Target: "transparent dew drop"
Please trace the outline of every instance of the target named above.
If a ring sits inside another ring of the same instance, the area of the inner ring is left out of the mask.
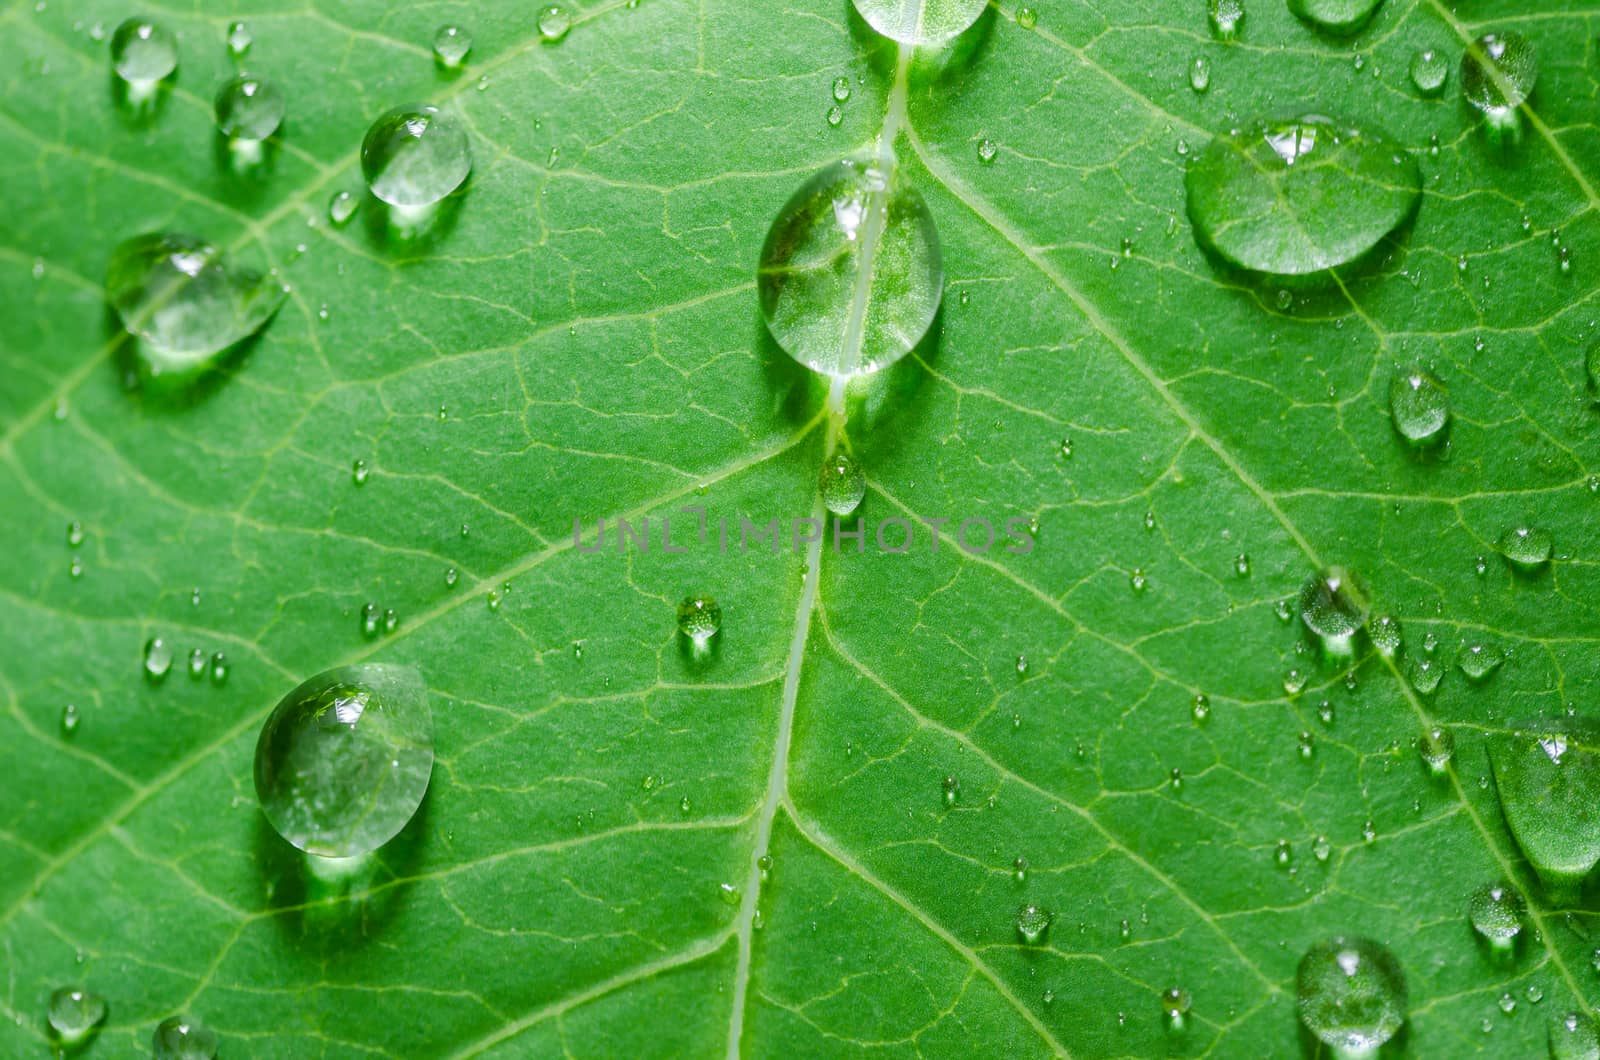
[[[1130,586],[1135,593],[1142,593],[1148,586],[1148,577],[1142,568],[1135,567],[1131,572],[1129,578]]]
[[[1313,839],[1312,848],[1314,858],[1319,862],[1326,862],[1331,855],[1332,847],[1330,840],[1325,835],[1318,835]]]
[[[1504,663],[1504,654],[1500,649],[1492,644],[1475,643],[1466,647],[1458,661],[1458,666],[1471,682],[1478,683],[1486,681]]]
[[[77,987],[64,987],[55,990],[50,996],[47,1009],[47,1020],[56,1037],[65,1045],[74,1045],[84,1041],[107,1015],[107,1003],[101,996]]]
[[[433,763],[433,724],[421,674],[406,666],[364,664],[330,670],[316,675],[286,695],[263,726],[255,751],[254,782],[264,815],[283,838],[306,853],[326,857],[350,857],[374,851],[400,831],[413,817],[426,791]]]
[[[278,131],[286,112],[286,105],[283,95],[273,83],[248,75],[241,75],[224,83],[215,97],[214,112],[217,129],[232,141],[242,143],[259,143]]]
[[[1413,56],[1409,70],[1411,81],[1419,93],[1426,97],[1436,97],[1442,92],[1448,80],[1449,68],[1449,61],[1442,52],[1432,48],[1419,49]]]
[[[1389,396],[1392,422],[1396,431],[1409,442],[1418,446],[1428,446],[1442,440],[1451,417],[1451,406],[1447,388],[1435,375],[1418,366],[1413,366],[1397,372],[1391,383]]]
[[[1289,0],[1288,5],[1291,12],[1304,21],[1320,30],[1336,36],[1348,36],[1359,32],[1368,22],[1380,4],[1382,0]]]
[[[984,138],[979,141],[976,149],[979,162],[986,165],[993,163],[998,155],[998,146],[992,139]]]
[[[1038,22],[1038,15],[1036,10],[1029,6],[1024,6],[1017,9],[1016,20],[1017,24],[1021,29],[1030,31],[1036,29]]]
[[[543,8],[537,17],[537,26],[542,40],[547,43],[555,43],[564,39],[571,29],[571,18],[560,6],[553,5]]]
[[[364,485],[370,476],[370,469],[365,459],[357,458],[352,462],[352,481],[357,486]]]
[[[1192,91],[1199,95],[1206,92],[1210,85],[1211,74],[1209,61],[1203,56],[1194,59],[1190,65],[1188,75],[1188,81]]]
[[[207,665],[207,658],[205,650],[199,647],[192,649],[188,657],[188,672],[191,679],[196,680],[203,678]]]
[[[160,1023],[154,1032],[152,1039],[152,1053],[154,1060],[213,1060],[217,1053],[218,1041],[214,1032],[193,1020],[183,1017],[174,1016]]]
[[[225,36],[225,42],[230,55],[236,59],[242,58],[249,50],[253,43],[253,33],[245,22],[235,20],[228,25]]]
[[[1552,1017],[1548,1025],[1548,1047],[1551,1060],[1600,1060],[1600,1024],[1593,1015],[1578,1011],[1571,1011]]]
[[[843,451],[838,451],[824,462],[820,474],[819,489],[824,505],[829,512],[841,516],[850,514],[859,506],[866,493],[866,478],[863,470],[858,463]]]
[[[415,103],[394,108],[375,121],[366,134],[361,147],[362,172],[374,196],[395,207],[414,208],[427,207],[445,198],[465,181],[472,168],[471,149],[461,123],[431,105]]]
[[[1526,907],[1522,895],[1511,885],[1502,881],[1488,884],[1473,892],[1468,901],[1468,917],[1475,931],[1493,945],[1506,947],[1522,930]]]
[[[143,667],[146,678],[153,682],[159,682],[166,677],[171,667],[173,657],[170,645],[160,637],[153,637],[145,643],[143,658]]]
[[[1505,992],[1501,996],[1498,1002],[1501,1011],[1508,1015],[1512,1014],[1515,1010],[1517,1003],[1515,999],[1509,992]]]
[[[214,355],[257,332],[277,310],[286,292],[274,276],[228,266],[218,248],[198,238],[177,233],[153,233],[126,240],[113,250],[107,270],[106,293],[127,331],[140,339],[138,354],[152,373],[187,371],[207,363]]]
[[[943,276],[938,234],[931,214],[919,192],[903,179],[893,158],[864,153],[832,163],[806,181],[780,210],[765,239],[758,270],[760,306],[772,336],[791,357],[817,372],[845,378],[877,371],[906,355],[929,330],[942,298]]]
[[[469,32],[455,25],[446,25],[437,30],[433,40],[433,50],[436,60],[443,68],[451,70],[459,69],[463,64],[473,45],[473,38]]]
[[[213,684],[220,685],[226,682],[229,672],[229,668],[225,653],[218,651],[212,655],[210,662],[210,671]]]
[[[459,576],[457,570],[452,567],[445,570],[444,577],[444,581],[447,588],[454,587],[457,583]]]
[[[1316,1038],[1346,1055],[1370,1055],[1393,1037],[1406,1019],[1407,991],[1403,972],[1392,954],[1378,943],[1363,938],[1336,936],[1312,946],[1300,960],[1297,975],[1297,992],[1300,1020]]]
[[[1232,41],[1240,34],[1245,17],[1245,10],[1243,0],[1208,0],[1208,20],[1213,36],[1222,41]]]
[[[85,535],[81,523],[76,520],[69,522],[66,533],[66,540],[69,547],[78,547],[83,543]]]
[[[178,60],[176,38],[166,29],[158,24],[139,18],[130,18],[118,26],[111,38],[111,56],[115,73],[131,86],[152,86],[172,73],[176,68]]]
[[[1425,659],[1418,660],[1413,658],[1408,666],[1408,678],[1413,688],[1418,694],[1426,696],[1436,691],[1443,677],[1443,667],[1433,660]]]
[[[1536,571],[1548,563],[1553,553],[1553,538],[1549,531],[1542,528],[1523,526],[1509,528],[1499,539],[1499,551],[1513,567],[1526,572]]]
[[[1174,1030],[1181,1030],[1192,1007],[1192,997],[1187,990],[1173,985],[1162,992],[1159,999],[1160,1008],[1170,1028]]]
[[[740,905],[741,895],[740,889],[732,883],[724,882],[718,885],[718,894],[724,904],[734,907]]]
[[[1402,631],[1400,622],[1395,616],[1384,614],[1370,621],[1368,628],[1369,636],[1375,649],[1385,658],[1393,658],[1400,652],[1402,645]]]
[[[825,120],[830,127],[838,127],[843,122],[843,111],[837,104],[830,106],[825,116]]]
[[[958,779],[952,775],[946,775],[941,782],[942,801],[946,808],[954,807],[960,799],[960,785]]]
[[[694,643],[703,644],[720,631],[722,617],[721,608],[713,598],[702,594],[686,597],[680,604],[677,611],[677,621],[679,632]]]
[[[1450,730],[1437,726],[1433,726],[1424,730],[1418,741],[1418,752],[1423,762],[1436,774],[1443,774],[1447,769],[1453,757],[1455,744],[1454,737]]]
[[[63,707],[60,722],[60,726],[63,736],[69,736],[75,732],[81,721],[81,715],[77,707],[72,704],[68,704]]]
[[[1019,856],[1013,860],[1012,873],[1013,877],[1017,883],[1022,883],[1026,881],[1029,864],[1025,858]]]
[[[834,80],[831,87],[832,97],[836,102],[843,103],[849,100],[852,90],[849,78],[841,75]]]
[[[1366,625],[1370,611],[1370,595],[1361,579],[1343,566],[1330,566],[1316,573],[1304,585],[1299,598],[1300,616],[1306,628],[1318,638],[1326,650],[1333,654],[1346,655],[1350,653],[1352,637]]]
[[[358,198],[349,191],[342,190],[335,193],[331,198],[328,205],[328,216],[331,223],[336,226],[342,226],[353,216],[359,204]]]
[[[1532,94],[1538,75],[1538,64],[1533,45],[1518,32],[1486,33],[1467,47],[1461,62],[1461,89],[1467,102],[1492,120],[1505,120]]]
[[[1194,719],[1198,722],[1204,722],[1210,717],[1211,707],[1208,696],[1203,693],[1197,693],[1194,697],[1192,703],[1192,712]]]
[[[1052,920],[1051,914],[1039,906],[1032,904],[1025,904],[1018,909],[1015,919],[1017,933],[1025,943],[1036,944],[1044,939]]]
[[[1299,668],[1291,668],[1285,673],[1282,683],[1285,693],[1292,696],[1302,692],[1306,684],[1306,676]]]

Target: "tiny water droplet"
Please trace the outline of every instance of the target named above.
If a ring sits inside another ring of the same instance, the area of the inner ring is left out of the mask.
[[[740,889],[731,883],[723,882],[718,885],[718,894],[724,904],[735,907],[740,904],[741,896]]]
[[[395,609],[389,608],[384,611],[383,618],[383,631],[387,634],[391,634],[396,631],[398,624],[398,615]]]
[[[225,683],[229,672],[229,668],[225,653],[217,650],[212,656],[210,662],[210,670],[212,682],[218,685]]]
[[[461,67],[473,45],[473,39],[470,33],[455,25],[445,25],[437,31],[433,40],[433,50],[436,58],[440,65],[447,69],[457,69]]]
[[[172,649],[161,637],[153,637],[144,645],[143,666],[147,679],[153,682],[158,682],[165,678],[172,664]]]
[[[825,120],[830,127],[837,127],[842,124],[843,118],[843,110],[836,104],[830,106],[825,115]]]
[[[80,719],[80,712],[74,704],[68,704],[63,707],[60,721],[60,725],[63,735],[71,735],[79,725]]]
[[[943,804],[948,808],[954,807],[959,800],[960,790],[959,781],[953,775],[948,775],[943,778],[941,786]]]
[[[1198,722],[1204,722],[1209,718],[1211,710],[1210,702],[1208,696],[1203,693],[1197,693],[1194,697],[1192,703],[1192,712],[1194,719]]]
[[[680,812],[686,814],[690,812],[691,808],[691,801],[688,795],[685,795],[681,797],[679,804]]]
[[[360,629],[363,635],[370,639],[377,635],[379,628],[380,612],[378,607],[375,603],[367,602],[362,609],[360,617]]]
[[[1169,1027],[1175,1031],[1183,1028],[1186,1018],[1192,1007],[1192,999],[1190,993],[1181,987],[1173,986],[1163,991],[1160,996],[1160,1007]]]
[[[832,95],[835,101],[843,103],[849,100],[852,90],[849,78],[845,76],[837,76],[832,84]]]
[[[1297,695],[1303,690],[1306,684],[1306,675],[1297,668],[1291,668],[1285,673],[1282,684],[1286,693],[1290,695]]]
[[[1251,563],[1248,555],[1244,553],[1239,553],[1235,558],[1234,565],[1235,574],[1240,578],[1249,576],[1251,569]]]
[[[992,139],[984,138],[977,143],[977,157],[982,164],[989,164],[995,161],[998,153],[998,146]]]
[[[352,479],[354,484],[358,486],[364,485],[370,474],[370,469],[365,459],[358,458],[353,461],[352,468]]]
[[[1368,627],[1369,635],[1375,649],[1385,658],[1394,658],[1402,648],[1402,629],[1399,620],[1392,615],[1384,614],[1372,620]]]
[[[1451,730],[1437,726],[1433,726],[1424,730],[1418,741],[1418,749],[1420,757],[1434,773],[1441,774],[1446,771],[1454,753],[1454,737]]]
[[[1299,756],[1303,759],[1311,759],[1314,755],[1315,741],[1313,735],[1307,731],[1303,731],[1299,733],[1297,744]]]
[[[66,532],[66,540],[69,547],[77,547],[83,543],[84,539],[84,532],[81,523],[75,520],[69,523]]]
[[[1025,6],[1018,9],[1016,16],[1017,25],[1024,30],[1032,30],[1036,28],[1038,19],[1037,12],[1031,7]]]
[[[487,606],[490,611],[497,611],[501,604],[501,594],[499,590],[493,589],[489,589],[486,596]]]
[[[457,570],[452,567],[446,570],[444,574],[444,580],[446,587],[455,587],[459,577]]]
[[[359,200],[349,191],[342,190],[335,193],[331,198],[328,205],[328,216],[331,223],[336,226],[342,226],[353,216],[359,204]]]
[[[1323,835],[1318,835],[1313,839],[1312,848],[1313,855],[1318,862],[1326,862],[1331,855],[1332,846],[1328,838]]]
[[[1130,573],[1130,585],[1134,592],[1139,593],[1143,592],[1148,586],[1148,579],[1142,568],[1135,567]]]

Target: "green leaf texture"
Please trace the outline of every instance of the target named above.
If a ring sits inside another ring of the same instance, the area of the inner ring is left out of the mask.
[[[0,18],[0,940],[0,1054],[48,1056],[44,1002],[54,987],[81,983],[111,1003],[91,1056],[141,1056],[159,1019],[184,1011],[218,1031],[224,1056],[1313,1056],[1293,1003],[1298,956],[1328,934],[1359,932],[1388,944],[1407,972],[1412,1004],[1395,1056],[1543,1056],[1547,1018],[1600,1002],[1594,896],[1552,902],[1505,827],[1485,746],[1526,719],[1595,711],[1600,446],[1582,368],[1600,310],[1600,13],[1585,0],[1389,0],[1353,41],[1322,38],[1274,0],[1251,0],[1240,40],[1212,41],[1202,0],[1040,0],[1032,31],[1003,0],[948,50],[914,64],[895,150],[940,226],[947,287],[937,331],[852,413],[845,435],[870,477],[864,518],[1039,520],[1032,552],[909,551],[579,552],[573,520],[665,518],[790,519],[811,513],[827,433],[823,389],[776,349],[757,311],[755,264],[771,217],[811,172],[872,142],[892,113],[897,53],[842,0],[584,0],[561,43],[541,42],[533,4],[313,0],[174,3],[145,11],[180,34],[180,69],[147,122],[113,103],[106,40],[130,9],[98,0],[19,0]],[[1416,154],[1425,182],[1420,211],[1364,267],[1284,300],[1198,250],[1183,207],[1185,160],[1232,126],[1311,110],[1381,130]],[[312,673],[365,659],[417,666],[431,690],[438,762],[420,815],[353,878],[318,879],[262,819],[250,780],[256,733],[280,697]],[[283,274],[293,293],[261,335],[186,392],[141,387],[100,285],[111,246],[147,230],[190,231]],[[326,219],[335,192],[361,190],[357,149],[368,122],[412,99],[437,103],[467,123],[476,162],[469,184],[423,239],[391,239],[371,202],[344,228]],[[1518,144],[1489,144],[1457,90],[1424,100],[1406,74],[1416,49],[1460,50],[1488,29],[1517,29],[1539,49],[1541,74]],[[1402,659],[1320,660],[1276,610],[1327,563],[1354,568],[1406,630]],[[222,39],[236,16],[256,38],[242,68],[280,82],[290,114],[266,177],[239,180],[219,164],[209,98],[234,69]],[[1386,401],[1395,366],[1416,362],[1447,383],[1455,412],[1447,448],[1413,454],[1393,432]],[[1510,958],[1491,956],[1467,926],[1466,896],[1502,876],[1528,894],[1530,923]],[[690,592],[716,596],[725,619],[707,658],[682,649],[673,609]],[[1510,571],[1493,543],[1519,523],[1551,530],[1557,559],[1532,577]],[[451,21],[477,41],[460,75],[439,71],[428,44]],[[1455,733],[1452,769],[1431,777],[1412,746],[1426,723]],[[1506,653],[1499,672],[1473,684],[1454,661],[1480,643]],[[180,660],[163,683],[143,679],[141,646],[157,635]],[[1432,697],[1414,695],[1400,674],[1424,657],[1449,670]],[[1194,997],[1186,1030],[1168,1031],[1157,997],[1177,985]],[[1023,943],[1013,919],[1026,901],[1055,915],[1041,942]],[[187,676],[191,648],[227,654],[226,683]],[[358,616],[368,601],[399,614],[395,633],[366,640]],[[840,75],[853,87],[837,128],[824,119]],[[1211,62],[1209,92],[1187,83],[1196,56]]]

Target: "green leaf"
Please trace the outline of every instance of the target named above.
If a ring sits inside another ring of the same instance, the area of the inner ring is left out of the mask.
[[[570,4],[571,32],[547,44],[528,4],[247,3],[219,14],[151,12],[179,35],[180,69],[140,119],[111,90],[107,39],[126,7],[19,0],[0,14],[0,359],[0,947],[6,970],[0,1054],[45,1057],[49,993],[78,984],[108,999],[109,1016],[86,1056],[138,1055],[160,1019],[187,1012],[218,1031],[223,1056],[721,1056],[892,1054],[1043,1056],[1290,1055],[1304,1047],[1293,992],[1299,956],[1329,935],[1365,935],[1395,953],[1411,998],[1396,1056],[1540,1055],[1549,1016],[1597,1003],[1595,893],[1552,899],[1503,818],[1485,745],[1595,710],[1600,447],[1582,363],[1600,313],[1600,135],[1595,16],[1564,0],[1389,0],[1353,40],[1323,38],[1275,0],[1252,0],[1236,43],[1213,42],[1200,0],[1039,4],[1033,30],[1003,1],[945,50],[904,65],[844,0],[607,0]],[[755,268],[771,219],[808,177],[884,131],[938,226],[946,287],[935,334],[858,393],[829,395],[765,331]],[[1387,132],[1421,167],[1421,207],[1363,263],[1289,299],[1240,283],[1198,248],[1185,213],[1185,166],[1219,134],[1307,99],[1338,120]],[[250,776],[259,727],[284,694],[319,671],[369,661],[415,666],[429,686],[437,755],[428,799],[408,828],[350,875],[314,874],[261,816]],[[292,290],[274,320],[188,390],[144,386],[101,287],[111,247],[152,230],[192,232],[246,267],[277,266]],[[408,101],[430,101],[465,122],[475,158],[470,181],[421,232],[394,232],[370,199],[346,227],[329,223],[329,199],[361,188],[358,145],[374,118]],[[1424,99],[1407,78],[1412,54],[1514,29],[1534,43],[1542,69],[1517,142],[1489,141],[1457,91]],[[1290,613],[1308,575],[1329,564],[1355,571],[1405,632],[1401,657],[1320,658]],[[244,68],[281,86],[289,116],[262,174],[237,176],[214,139],[210,99],[236,69],[223,40],[235,16],[254,34]],[[792,547],[790,520],[821,512],[817,478],[832,434],[866,469],[865,542]],[[1389,421],[1392,374],[1416,364],[1449,388],[1448,443],[1416,451]],[[1465,916],[1470,893],[1505,877],[1528,897],[1528,929],[1504,961],[1477,944]],[[697,654],[676,633],[677,602],[699,593],[719,601],[722,630]],[[1549,567],[1514,571],[1494,550],[1513,526],[1551,531]],[[474,50],[459,75],[438,68],[429,44],[446,21],[471,30]],[[887,519],[949,519],[937,552],[924,523],[903,555],[875,539]],[[1413,745],[1434,724],[1454,734],[1454,761],[1436,778]],[[142,646],[159,635],[176,653],[164,682],[143,678]],[[651,521],[652,550],[615,550],[617,518]],[[738,548],[742,521],[781,520],[779,547]],[[996,546],[975,556],[952,539],[973,518],[997,527]],[[187,675],[194,648],[226,654],[226,681]],[[1474,644],[1505,654],[1479,684],[1458,667]],[[1176,986],[1192,1000],[1183,1031],[1168,1031],[1160,995]],[[1447,676],[1424,698],[1399,676],[1423,660]],[[610,548],[574,548],[572,526],[605,518]],[[1037,943],[1017,933],[1024,903],[1052,917]],[[398,614],[394,633],[363,634],[365,604]],[[1209,91],[1188,87],[1198,56],[1210,62]]]

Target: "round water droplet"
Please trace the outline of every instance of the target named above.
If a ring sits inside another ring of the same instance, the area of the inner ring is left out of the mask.
[[[1412,659],[1409,670],[1409,678],[1414,690],[1421,695],[1431,695],[1438,687],[1442,679],[1443,673],[1442,667],[1430,660],[1424,659],[1420,660]]]
[[[1393,424],[1397,432],[1411,443],[1421,446],[1431,445],[1442,439],[1452,414],[1448,392],[1443,383],[1425,369],[1414,366],[1395,373],[1390,389],[1390,405]]]
[[[758,274],[761,308],[772,335],[790,356],[815,371],[845,377],[876,371],[900,359],[922,340],[937,313],[944,285],[939,242],[934,220],[920,194],[902,180],[893,159],[862,154],[843,159],[815,174],[788,200],[772,224],[763,247]]]
[[[1442,773],[1446,770],[1453,756],[1455,743],[1453,735],[1450,730],[1436,726],[1424,730],[1418,741],[1418,750],[1420,756],[1433,772]]]
[[[977,143],[977,156],[980,162],[985,165],[993,163],[998,153],[998,146],[992,139],[984,138]],[[963,292],[964,297],[967,292]]]
[[[1553,538],[1549,531],[1535,527],[1520,526],[1509,529],[1500,537],[1499,546],[1502,555],[1514,566],[1525,571],[1534,571],[1548,563],[1553,553]]]
[[[1370,596],[1364,584],[1354,573],[1340,566],[1332,566],[1319,571],[1306,582],[1299,597],[1300,615],[1307,629],[1317,636],[1325,648],[1337,654],[1348,654],[1351,638],[1366,625],[1370,611]]]
[[[1518,32],[1485,34],[1467,47],[1461,62],[1461,85],[1463,95],[1471,105],[1491,118],[1503,118],[1524,103],[1533,90],[1538,74],[1537,60],[1532,44]]]
[[[1036,28],[1039,16],[1034,8],[1027,6],[1018,8],[1016,15],[1016,22],[1021,29],[1030,31]]]
[[[191,369],[259,330],[283,302],[284,288],[273,276],[227,267],[216,247],[189,235],[157,233],[130,238],[114,249],[107,270],[106,293],[127,331],[141,339],[138,352],[153,372]]]
[[[1416,52],[1411,61],[1409,72],[1413,84],[1421,95],[1432,97],[1439,95],[1447,82],[1449,70],[1449,63],[1443,53],[1435,49],[1427,48]]]
[[[225,42],[231,56],[236,59],[242,58],[249,50],[253,42],[253,35],[247,24],[242,21],[232,21],[226,29]]]
[[[1135,567],[1130,573],[1130,586],[1134,592],[1139,593],[1143,592],[1148,586],[1148,579],[1146,574],[1143,569]]]
[[[229,671],[228,664],[225,653],[218,651],[211,656],[210,665],[211,678],[214,684],[220,685],[226,682]]]
[[[235,141],[255,142],[264,140],[278,130],[284,117],[286,106],[281,92],[271,83],[252,76],[242,75],[223,84],[215,98],[214,109],[217,128],[224,135]]]
[[[423,207],[438,202],[461,185],[472,168],[471,148],[461,124],[432,106],[418,103],[396,107],[374,122],[362,142],[361,153],[362,171],[375,197],[396,207]]]
[[[1330,840],[1325,835],[1318,835],[1313,839],[1312,846],[1313,855],[1318,862],[1326,862],[1331,855],[1332,847]]]
[[[389,840],[412,819],[427,789],[434,757],[432,720],[422,676],[409,667],[378,664],[336,668],[313,677],[284,697],[262,728],[255,752],[254,782],[264,815],[284,839],[307,853],[329,857],[349,857],[370,852]]]
[[[1399,1030],[1406,1017],[1407,993],[1403,972],[1392,954],[1378,943],[1355,937],[1334,937],[1310,947],[1300,962],[1296,979],[1300,1019],[1316,1038],[1338,1050],[1355,1055],[1366,1055],[1377,1050]]]
[[[1230,41],[1236,38],[1241,30],[1245,15],[1243,0],[1208,0],[1208,20],[1213,35],[1219,40]]]
[[[825,120],[830,127],[837,127],[843,122],[843,110],[837,105],[831,105],[826,113]]]
[[[1398,654],[1402,645],[1402,632],[1399,620],[1393,616],[1385,614],[1374,619],[1369,624],[1369,635],[1375,649],[1385,658],[1392,658]]]
[[[473,39],[470,33],[456,25],[445,25],[436,32],[433,42],[433,51],[438,62],[447,69],[458,69],[465,60],[473,45]]]
[[[1210,84],[1210,65],[1207,59],[1203,57],[1196,57],[1190,65],[1188,78],[1191,89],[1198,94],[1206,92]]]
[[[1282,683],[1285,693],[1291,695],[1298,695],[1306,686],[1306,676],[1299,668],[1291,668],[1285,673]]]
[[[64,987],[56,990],[50,995],[47,1011],[48,1024],[64,1044],[71,1045],[82,1042],[107,1015],[107,1005],[104,999],[97,994],[75,987]]]
[[[171,1017],[158,1025],[152,1037],[152,1051],[154,1060],[213,1060],[217,1053],[218,1043],[216,1035],[209,1029],[192,1020],[181,1017]]]
[[[567,35],[571,26],[570,16],[559,6],[552,5],[543,9],[538,16],[537,25],[542,40],[549,43],[559,42]]]
[[[864,497],[866,489],[866,480],[864,472],[858,463],[843,451],[839,451],[826,461],[821,470],[819,487],[822,499],[828,511],[841,516],[850,514],[858,507]]]
[[[165,678],[172,664],[172,649],[161,637],[155,637],[148,640],[144,648],[143,666],[147,679],[157,682]]]
[[[908,3],[904,0],[854,0],[856,10],[872,29],[905,45],[940,45],[975,23],[987,5],[987,0],[920,0],[916,3]],[[1022,21],[1023,8],[1018,13],[1018,22]]]
[[[695,643],[705,643],[720,630],[722,615],[720,607],[714,599],[708,596],[698,595],[685,598],[678,607],[677,620],[679,631]]]
[[[1592,1016],[1583,1012],[1572,1011],[1553,1017],[1548,1026],[1548,1043],[1551,1060],[1600,1060],[1600,1023]]]
[[[1162,1011],[1169,1024],[1175,1028],[1181,1028],[1192,1007],[1192,999],[1190,993],[1181,987],[1174,986],[1162,991],[1159,1001]]]
[[[1362,29],[1370,19],[1382,0],[1289,0],[1288,5],[1291,12],[1301,19],[1321,30],[1339,36],[1351,35]]]
[[[840,103],[846,102],[850,98],[852,90],[849,78],[845,76],[839,76],[832,82],[832,95],[834,100]]]
[[[1463,652],[1458,664],[1463,673],[1474,683],[1480,683],[1488,679],[1504,662],[1504,654],[1499,648],[1491,644],[1470,644]]]
[[[348,191],[341,190],[335,193],[329,201],[328,214],[330,222],[336,226],[342,226],[353,216],[359,204],[357,197]]]
[[[446,587],[454,587],[458,580],[459,576],[457,570],[453,567],[446,570],[444,576],[444,580]]]
[[[1387,138],[1313,115],[1296,120],[1262,123],[1215,138],[1188,166],[1186,180],[1188,211],[1198,240],[1234,265],[1268,276],[1302,276],[1325,272],[1366,255],[1410,216],[1420,198],[1421,176],[1414,158]]]
[[[1522,919],[1525,912],[1525,903],[1520,893],[1508,883],[1496,882],[1478,889],[1469,897],[1468,914],[1473,928],[1492,943],[1507,944],[1522,931]]]
[[[207,660],[205,651],[200,648],[193,648],[188,657],[188,671],[191,679],[197,680],[204,676]]]
[[[111,53],[114,68],[118,76],[133,85],[150,85],[168,76],[176,68],[178,56],[175,37],[162,26],[141,18],[130,18],[119,25],[112,36]]]
[[[1035,904],[1025,904],[1019,908],[1015,918],[1016,930],[1024,942],[1030,944],[1038,943],[1044,938],[1052,920],[1051,914]]]

